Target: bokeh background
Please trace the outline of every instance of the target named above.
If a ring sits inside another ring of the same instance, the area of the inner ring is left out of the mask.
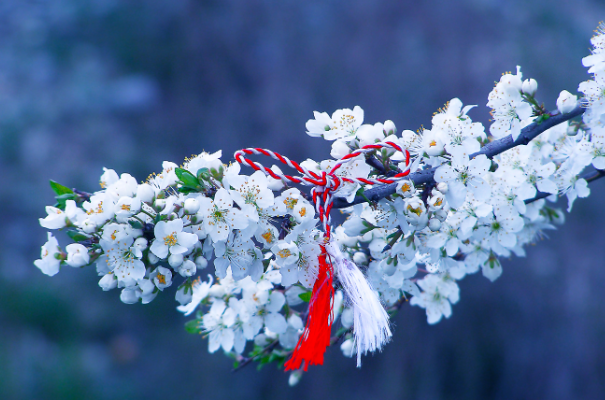
[[[149,305],[124,305],[119,300],[119,291],[101,292],[95,271],[65,268],[53,279],[41,274],[32,264],[47,236],[36,220],[45,215],[44,206],[54,202],[48,179],[85,190],[95,191],[104,165],[144,180],[150,172],[159,171],[163,160],[179,161],[195,152],[222,150],[226,162],[237,149],[250,146],[268,147],[299,160],[328,157],[329,143],[306,136],[304,126],[314,110],[331,112],[338,108],[361,106],[369,123],[392,119],[400,130],[430,126],[431,114],[453,97],[479,106],[471,112],[472,119],[488,123],[487,95],[502,73],[522,64],[524,75],[539,80],[539,98],[552,109],[560,89],[574,90],[587,76],[580,59],[589,53],[591,32],[605,16],[605,4],[599,0],[542,0],[536,1],[458,0],[395,1],[383,0],[127,0],[1,0],[0,9],[0,399],[273,399],[397,399],[602,399],[605,387],[605,223],[605,182],[591,183],[592,197],[577,201],[568,223],[529,249],[527,257],[504,260],[504,275],[493,284],[478,274],[461,281],[461,298],[450,319],[429,327],[422,309],[405,306],[395,320],[394,340],[381,354],[365,358],[362,370],[336,348],[330,349],[324,366],[311,369],[296,388],[287,387],[287,375],[270,365],[257,372],[253,365],[233,375],[229,358],[207,352],[207,342],[183,331],[185,320],[175,309],[174,293],[168,290]]]

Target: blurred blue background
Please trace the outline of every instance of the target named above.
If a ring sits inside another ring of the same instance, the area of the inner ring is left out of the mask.
[[[0,2],[0,382],[0,399],[270,399],[274,398],[389,399],[602,399],[605,392],[605,245],[604,181],[594,182],[590,199],[578,200],[565,225],[528,250],[528,257],[504,260],[504,275],[493,284],[478,274],[461,281],[461,299],[452,318],[428,327],[423,309],[405,306],[395,320],[394,340],[381,354],[365,358],[362,370],[336,348],[329,349],[324,367],[313,367],[296,388],[287,387],[287,375],[270,365],[257,372],[254,365],[232,375],[230,360],[220,354],[207,354],[207,342],[185,332],[171,289],[147,305],[122,305],[117,291],[101,292],[95,271],[65,268],[53,279],[41,274],[33,264],[47,235],[37,222],[53,199],[48,179],[89,191],[97,190],[103,166],[130,173],[142,181],[165,160],[178,162],[191,154],[222,149],[225,163],[240,147],[265,146],[298,160],[328,158],[330,144],[305,136],[305,124],[314,110],[332,112],[338,108],[361,106],[369,123],[392,119],[400,130],[430,126],[431,114],[453,97],[480,106],[471,112],[472,119],[488,123],[487,95],[502,73],[521,65],[525,76],[539,80],[538,97],[552,109],[560,89],[573,91],[587,76],[580,59],[589,54],[591,32],[605,15],[605,4],[599,0],[541,0],[533,1],[459,0],[394,1],[336,0],[277,1],[246,0],[4,0]]]

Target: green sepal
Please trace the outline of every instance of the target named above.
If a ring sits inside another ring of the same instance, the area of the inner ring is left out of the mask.
[[[223,166],[220,166],[218,172],[215,168],[211,168],[210,171],[212,177],[220,181],[222,181],[224,173],[224,170]]]
[[[375,226],[372,224],[364,220],[362,220],[362,224],[367,228],[361,230],[360,235],[363,235],[371,231],[372,230],[377,228],[377,226]]]
[[[193,319],[195,320],[191,320],[186,323],[185,324],[185,330],[189,333],[193,334],[197,334],[201,332],[200,328],[199,327],[199,323],[197,319]]]
[[[205,167],[203,168],[198,169],[197,174],[196,174],[199,181],[206,180],[206,181],[210,179],[211,176],[210,171],[208,168]]]
[[[546,113],[539,115],[537,119],[535,121],[538,125],[547,120],[550,118],[550,114]]]
[[[312,292],[309,291],[309,292],[302,293],[297,296],[303,301],[309,303],[311,299],[312,295]]]

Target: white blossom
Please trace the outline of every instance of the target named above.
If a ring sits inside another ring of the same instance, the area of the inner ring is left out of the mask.
[[[61,261],[55,256],[61,252],[61,251],[58,245],[58,240],[51,234],[53,233],[47,232],[48,238],[46,243],[42,246],[41,253],[41,259],[34,261],[34,264],[45,274],[49,276],[55,276],[59,271]]]

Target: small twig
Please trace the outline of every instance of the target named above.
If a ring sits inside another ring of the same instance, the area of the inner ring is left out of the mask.
[[[84,201],[89,201],[92,194],[88,192],[82,191],[74,188],[73,191],[78,197]]]
[[[261,352],[253,357],[249,357],[243,358],[243,361],[236,367],[232,370],[232,372],[236,372],[243,368],[260,357],[261,356],[270,352],[274,349],[276,348],[280,341],[276,340],[275,340],[264,348]]]
[[[379,171],[380,175],[385,175],[388,173],[387,172],[383,165],[375,156],[371,155],[371,156],[366,157],[365,162],[372,167]]]

